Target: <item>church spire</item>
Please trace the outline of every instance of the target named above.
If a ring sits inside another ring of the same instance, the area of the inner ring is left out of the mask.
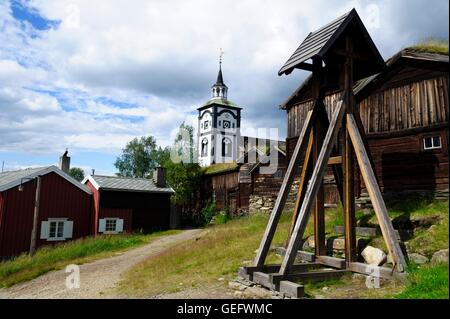
[[[227,87],[224,83],[223,78],[221,66],[222,64],[223,51],[220,48],[219,68],[219,70],[216,82],[212,87],[212,98],[214,99],[216,98],[227,99]]]

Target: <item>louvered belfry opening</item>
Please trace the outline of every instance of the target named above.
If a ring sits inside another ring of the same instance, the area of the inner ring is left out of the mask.
[[[309,34],[279,71],[278,75],[289,74],[298,68],[312,72],[311,79],[313,104],[308,113],[290,162],[255,259],[254,266],[240,268],[239,272],[241,276],[268,288],[296,297],[302,297],[304,294],[303,285],[297,281],[334,279],[350,272],[354,272],[381,277],[399,276],[405,270],[406,262],[391,222],[373,169],[374,167],[354,97],[353,86],[356,81],[380,72],[386,67],[384,61],[355,9],[354,9],[325,26]],[[373,266],[357,262],[355,203],[354,187],[355,177],[354,166],[357,162],[366,186],[379,223],[388,250],[394,261],[394,269]],[[343,207],[345,232],[345,258],[337,258],[327,255],[325,231],[325,217],[323,179],[328,166],[332,169]],[[281,249],[284,255],[282,263],[278,265],[269,265],[265,263],[279,220],[295,177],[300,171],[300,183],[294,208],[291,225],[285,248]],[[309,253],[299,250],[306,226],[313,213],[315,248],[315,253]],[[332,90],[342,90],[342,97],[335,107],[330,119],[327,115],[324,94]],[[294,263],[297,258],[303,259],[303,263]]]

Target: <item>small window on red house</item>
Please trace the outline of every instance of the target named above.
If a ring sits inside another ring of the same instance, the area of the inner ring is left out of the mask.
[[[423,140],[424,150],[427,150],[438,149],[442,148],[441,138],[438,134],[438,136],[434,136],[424,137]]]

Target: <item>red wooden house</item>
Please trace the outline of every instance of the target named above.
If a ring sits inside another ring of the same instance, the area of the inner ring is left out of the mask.
[[[89,236],[91,229],[91,190],[71,177],[56,166],[48,166],[0,173],[0,258],[12,256],[29,251],[30,246],[37,186],[37,176],[41,181],[39,201],[37,236],[36,246]]]
[[[172,188],[165,183],[164,175],[162,170],[157,170],[155,174],[158,177],[154,180],[141,178],[131,178],[111,176],[89,175],[81,182],[92,190],[93,194],[94,210],[92,218],[92,234],[112,234],[136,230],[145,232],[155,230],[170,228],[171,208],[170,197],[174,192]]]

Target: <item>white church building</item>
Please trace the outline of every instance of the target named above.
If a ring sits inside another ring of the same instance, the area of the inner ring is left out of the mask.
[[[220,63],[219,71],[216,82],[211,89],[212,91],[210,100],[198,109],[198,158],[200,166],[208,166],[213,164],[222,163],[235,162],[238,156],[238,143],[240,135],[241,113],[242,108],[231,101],[227,98],[228,88],[224,83]]]

